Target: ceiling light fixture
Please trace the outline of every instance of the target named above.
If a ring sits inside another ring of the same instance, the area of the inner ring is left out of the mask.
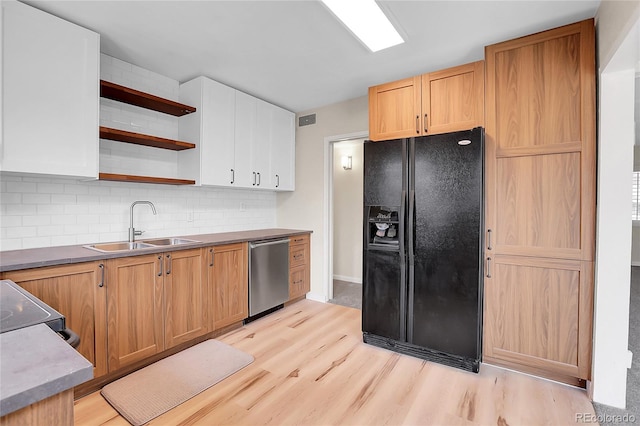
[[[344,25],[373,52],[403,43],[403,39],[374,0],[321,0]]]

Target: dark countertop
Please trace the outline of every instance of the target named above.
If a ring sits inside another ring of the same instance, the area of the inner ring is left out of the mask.
[[[178,236],[170,236],[187,239],[194,240],[198,242],[186,244],[105,253],[86,248],[82,245],[52,247],[5,251],[0,252],[0,272],[4,272],[41,267],[94,261],[172,251],[241,242],[247,242],[306,234],[313,231],[289,229],[272,228],[258,230]],[[151,240],[165,237],[149,237],[138,241]]]
[[[0,417],[74,387],[93,378],[93,365],[84,358],[45,324],[40,324],[0,334],[0,356],[3,360],[0,364]]]

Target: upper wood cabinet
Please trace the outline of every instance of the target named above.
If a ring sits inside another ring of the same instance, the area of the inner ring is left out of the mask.
[[[104,285],[104,264],[99,262],[87,262],[79,264],[39,268],[8,272],[2,274],[2,279],[10,279],[33,295],[65,316],[66,326],[80,336],[80,343],[76,350],[94,365],[93,373],[95,378],[107,373],[106,300],[106,289]]]
[[[93,32],[17,1],[2,2],[3,21],[2,40],[3,73],[2,80],[2,114],[3,130],[2,153],[0,157],[0,171],[91,178],[98,178],[99,76],[99,35]]]
[[[483,360],[576,384],[582,384],[590,377],[591,363],[595,234],[595,169],[596,140],[595,87],[596,81],[594,20],[585,21],[486,47],[486,133],[485,137],[486,171],[486,262]]]
[[[376,141],[443,133],[469,129],[484,125],[484,61],[476,62],[376,86],[369,88],[369,138]]]
[[[181,152],[179,159],[179,174],[184,177],[195,177],[197,184],[242,188],[280,190],[293,190],[295,145],[294,114],[256,98],[204,77],[200,77],[180,85],[180,101],[196,106],[197,111],[182,118],[179,125],[180,139],[197,144],[195,149]]]

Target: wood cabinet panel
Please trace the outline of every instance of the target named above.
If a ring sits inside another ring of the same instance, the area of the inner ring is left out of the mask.
[[[484,60],[430,73],[422,76],[422,107],[424,134],[437,134],[469,129],[484,125]]]
[[[559,256],[580,259],[581,235],[581,218],[580,214],[581,200],[581,158],[580,153],[560,154],[499,158],[496,162],[496,182],[495,186],[496,202],[495,214],[497,226],[495,232],[496,250],[506,253],[513,247],[521,249],[544,249],[529,252],[529,254],[550,257]],[[574,249],[572,250],[553,250],[555,249]]]
[[[289,301],[305,296],[310,290],[310,234],[305,234],[289,238]]]
[[[307,265],[304,265],[296,267],[290,269],[289,301],[297,298],[305,296],[310,290],[309,275],[309,269]]]
[[[420,134],[421,82],[421,77],[417,76],[376,86],[369,88],[369,136],[371,140],[384,140],[415,136]]]
[[[248,285],[247,262],[247,243],[240,243],[213,247],[213,263],[209,259],[208,278],[210,297],[209,309],[211,331],[243,320],[248,317]]]
[[[498,148],[519,147],[573,142],[582,140],[580,66],[580,33],[575,33],[555,38],[541,40],[525,46],[501,50],[494,53],[495,71],[491,77],[495,79],[496,99],[500,100],[496,113],[496,143]]]
[[[97,377],[107,373],[106,324],[106,293],[105,288],[99,285],[102,280],[103,264],[98,262],[89,262],[77,264],[9,272],[2,274],[2,278],[11,280],[65,316],[66,326],[80,336],[80,343],[76,350],[94,365],[93,374]]]
[[[164,347],[163,321],[164,317],[163,306],[163,254],[114,259],[106,261],[107,313],[108,362],[110,372],[128,364],[141,360],[162,351]]]
[[[492,343],[485,346],[485,355],[546,370],[555,373],[576,377],[588,377],[589,371],[584,366],[589,364],[591,339],[590,332],[592,289],[592,266],[591,262],[542,260],[515,256],[495,256],[492,277],[485,280],[485,338]]]
[[[592,336],[593,264],[595,245],[595,48],[594,21],[590,19],[555,29],[486,47],[486,132],[485,136],[486,212],[485,265],[484,360],[574,384],[583,384],[590,377]]]
[[[200,249],[182,250],[164,254],[164,285],[165,319],[164,323],[165,337],[165,350],[205,334],[208,330],[207,310],[208,304],[208,293],[202,252],[201,248]]]

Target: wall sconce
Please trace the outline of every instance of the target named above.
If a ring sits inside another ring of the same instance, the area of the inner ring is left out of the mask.
[[[351,170],[352,168],[352,156],[343,156],[341,159],[342,166],[344,170]]]

